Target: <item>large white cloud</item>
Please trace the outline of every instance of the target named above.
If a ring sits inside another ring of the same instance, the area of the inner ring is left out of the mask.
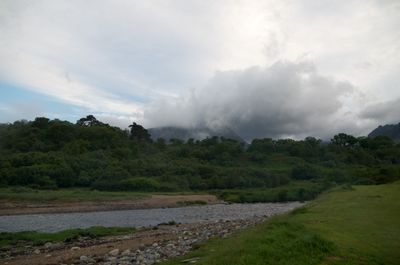
[[[230,127],[246,139],[252,139],[256,137],[295,137],[316,136],[326,138],[332,136],[332,132],[345,129],[353,133],[359,132],[362,126],[356,124],[357,114],[349,112],[342,98],[354,97],[354,88],[350,83],[337,81],[319,74],[311,62],[279,62],[269,67],[253,67],[242,70],[220,72],[215,75],[206,86],[182,97],[156,102],[144,114],[146,120],[151,121],[150,126],[162,126],[173,125],[183,127]]]
[[[397,86],[400,74],[400,2],[387,0],[312,1],[258,0],[251,1],[175,0],[166,1],[90,0],[86,1],[48,0],[29,1],[21,0],[2,0],[0,6],[0,81],[48,95],[64,102],[86,108],[90,112],[99,113],[105,117],[138,119],[147,124],[157,125],[154,121],[163,120],[143,116],[143,112],[155,103],[174,97],[189,99],[185,95],[195,88],[196,93],[213,85],[215,90],[226,91],[226,101],[246,92],[246,84],[232,91],[224,89],[230,83],[238,79],[249,80],[243,76],[274,69],[277,61],[294,62],[287,65],[298,65],[298,61],[310,61],[318,71],[311,74],[323,79],[328,75],[331,79],[326,85],[352,83],[352,97],[345,97],[337,92],[324,99],[327,106],[336,106],[345,114],[350,113],[354,121],[341,129],[355,132],[367,124],[372,127],[380,122],[357,114],[362,112],[364,105],[400,98],[400,91]],[[322,115],[311,113],[307,104],[295,107],[296,112],[309,114],[308,127],[316,127],[312,123],[324,124],[316,118]],[[275,129],[269,133],[274,135],[295,134],[306,134],[289,126],[289,121],[283,120],[282,132]],[[297,76],[286,75],[275,87],[289,87],[285,80],[296,80]],[[188,123],[197,123],[198,116],[183,115]],[[336,128],[316,129],[323,135]],[[289,113],[293,105],[271,105],[277,108],[287,107]],[[303,85],[301,91],[311,90],[319,96],[318,91]],[[267,93],[279,96],[280,90],[271,90]],[[291,91],[292,95],[302,97],[305,92],[298,93]],[[258,65],[259,69],[243,70]],[[218,70],[222,73],[212,77]],[[214,122],[215,118],[204,117]],[[257,111],[249,108],[248,113]],[[257,109],[264,106],[250,106]],[[243,120],[243,114],[236,120]],[[217,105],[210,100],[209,105]]]

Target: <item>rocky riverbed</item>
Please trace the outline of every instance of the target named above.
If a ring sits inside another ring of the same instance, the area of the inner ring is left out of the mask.
[[[74,228],[85,228],[94,226],[115,227],[140,227],[153,226],[162,223],[166,223],[170,221],[174,221],[178,223],[194,223],[202,221],[210,221],[222,219],[234,220],[241,219],[246,219],[259,216],[278,214],[292,209],[302,204],[298,202],[291,202],[287,203],[266,203],[244,204],[218,204],[212,205],[192,206],[169,208],[111,211],[76,213],[42,214],[0,216],[0,232],[36,231],[53,232]]]
[[[183,255],[194,248],[199,244],[204,242],[214,237],[228,237],[233,233],[253,226],[266,220],[272,215],[289,211],[302,205],[301,203],[289,203],[291,204],[278,204],[279,211],[272,207],[270,211],[264,211],[264,214],[252,215],[234,215],[229,218],[213,220],[205,220],[181,224],[158,225],[141,228],[135,233],[127,235],[102,238],[78,238],[72,241],[67,242],[47,243],[42,246],[35,246],[27,245],[0,251],[1,264],[26,264],[28,259],[30,265],[41,264],[102,264],[106,265],[123,264],[154,264],[174,257]],[[195,263],[197,258],[187,260],[187,263]],[[251,205],[242,204],[243,210]]]

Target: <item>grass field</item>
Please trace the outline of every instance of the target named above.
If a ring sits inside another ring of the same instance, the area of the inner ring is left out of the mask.
[[[115,227],[91,227],[86,229],[70,229],[54,233],[33,232],[33,231],[10,233],[0,233],[0,247],[14,247],[19,245],[23,245],[29,243],[35,245],[40,245],[49,242],[66,241],[71,240],[80,236],[93,237],[91,238],[132,233],[135,231],[135,228]]]
[[[237,234],[227,239],[216,239],[198,248],[188,256],[165,263],[169,265],[176,264],[181,264],[182,260],[190,258],[199,258],[196,264],[240,265],[277,264],[294,264],[298,265],[327,264],[400,264],[400,182],[376,186],[358,186],[343,188],[339,188],[324,194],[304,208],[296,210],[290,214],[274,218],[268,222],[257,227]]]

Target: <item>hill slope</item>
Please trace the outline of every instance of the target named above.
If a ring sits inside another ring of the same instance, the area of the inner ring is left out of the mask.
[[[396,124],[392,124],[388,125],[380,126],[373,130],[368,136],[369,137],[382,136],[386,136],[398,141],[400,140],[400,123]]]

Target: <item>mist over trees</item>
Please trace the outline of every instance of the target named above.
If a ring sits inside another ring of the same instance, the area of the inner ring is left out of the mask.
[[[335,135],[329,144],[311,136],[299,141],[288,139],[254,139],[248,146],[235,140],[216,137],[199,140],[190,139],[186,141],[175,139],[167,142],[163,139],[152,141],[146,129],[135,123],[130,126],[130,130],[123,130],[98,121],[92,114],[79,120],[74,124],[70,122],[39,117],[32,121],[17,121],[11,124],[0,124],[0,186],[26,186],[37,188],[88,187],[101,190],[168,191],[259,188],[276,187],[296,181],[306,181],[322,183],[350,183],[377,184],[389,182],[399,178],[400,174],[400,145],[389,138],[384,136],[358,138],[342,133]]]

